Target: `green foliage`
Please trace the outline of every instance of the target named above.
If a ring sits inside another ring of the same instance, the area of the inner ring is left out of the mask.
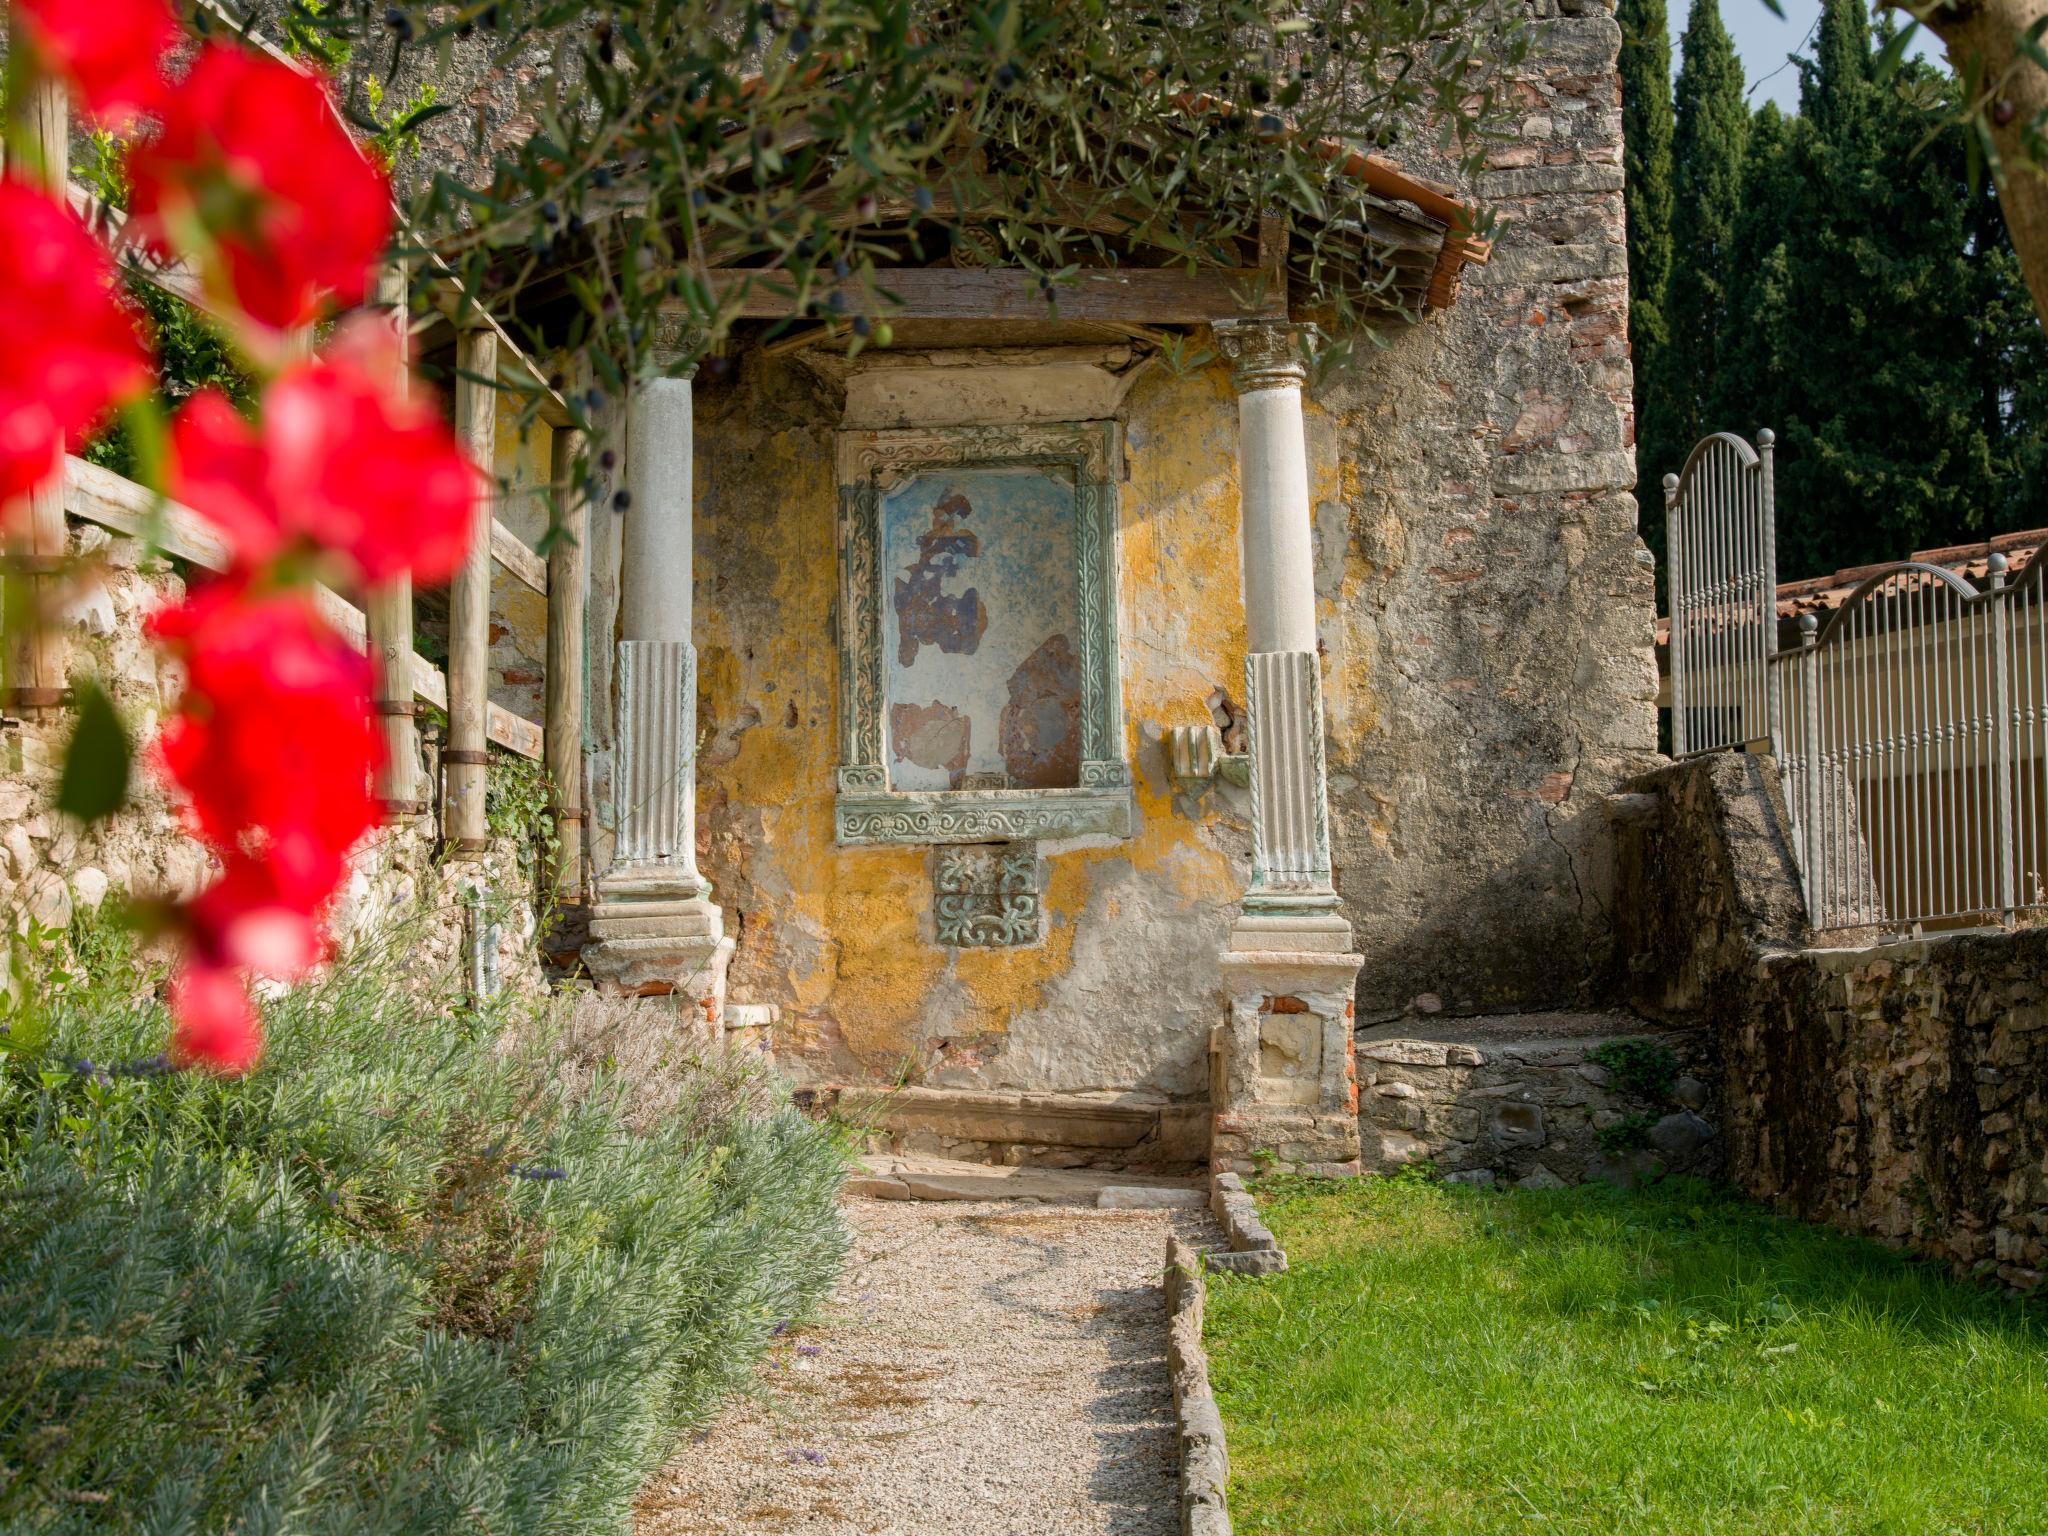
[[[1632,1038],[1605,1041],[1587,1052],[1587,1059],[1610,1072],[1626,1090],[1655,1103],[1661,1103],[1670,1098],[1679,1070],[1680,1060],[1670,1047],[1652,1039]]]
[[[1873,27],[1862,0],[1826,0],[1812,60],[1802,60],[1801,113],[1788,119],[1768,102],[1749,121],[1732,228],[1722,180],[1680,175],[1669,348],[1638,332],[1639,455],[1646,538],[1661,555],[1664,522],[1652,491],[1706,430],[1776,431],[1778,555],[1781,580],[1826,573],[2048,521],[2048,352],[1992,188],[1971,181],[1971,141],[1956,83],[1930,64],[1896,59],[1901,32],[1888,13]],[[1692,135],[1690,155],[1726,165],[1722,120],[1694,111],[1715,133]],[[1721,43],[1708,28],[1700,70],[1693,70],[1690,28],[1687,70],[1720,78]],[[1727,228],[1725,241],[1687,231]]]
[[[57,802],[58,809],[86,824],[112,815],[126,802],[133,749],[112,701],[97,681],[83,678],[74,687],[76,719],[66,751]]]
[[[155,1054],[168,1026],[159,1006],[124,997],[135,975],[89,926],[49,956],[55,984],[33,988],[47,1041],[0,1060],[0,1413],[0,1528],[28,1533],[146,1529],[525,1533],[618,1529],[644,1476],[744,1378],[775,1327],[809,1308],[830,1284],[845,1243],[834,1209],[843,1154],[741,1061],[694,1052],[671,1016],[599,1005],[459,1019],[397,990],[393,950],[363,953],[267,1007],[268,1057],[242,1081],[167,1071]],[[22,1045],[19,1009],[0,1038]]]
[[[1503,0],[1421,0],[1393,7],[1324,0],[1275,9],[1258,0],[1131,5],[1121,0],[977,0],[919,7],[896,0],[807,0],[802,6],[626,0],[595,11],[581,0],[417,0],[387,7],[291,2],[285,19],[291,45],[333,61],[350,116],[376,125],[369,83],[469,78],[487,67],[502,89],[406,109],[392,119],[422,129],[426,148],[400,179],[407,223],[532,350],[587,365],[598,398],[615,398],[631,376],[698,363],[731,328],[750,285],[792,294],[798,315],[769,329],[822,321],[858,347],[884,341],[892,302],[880,272],[962,251],[1036,274],[1049,319],[1081,270],[1140,262],[1237,269],[1268,211],[1298,215],[1290,285],[1295,308],[1327,316],[1315,350],[1332,361],[1360,342],[1395,275],[1366,192],[1319,151],[1324,138],[1478,168],[1516,109],[1507,83],[1531,42],[1524,6]],[[698,275],[707,267],[759,269],[762,278],[715,293]],[[663,314],[682,324],[683,355],[657,361],[652,346]],[[594,397],[578,390],[571,413],[586,418]],[[504,142],[507,121],[533,125],[518,141]],[[546,289],[520,312],[536,277]]]
[[[1596,1129],[1595,1138],[1602,1151],[1611,1156],[1617,1156],[1644,1149],[1650,1144],[1649,1132],[1656,1123],[1657,1117],[1647,1113],[1635,1113],[1626,1116],[1614,1124]]]
[[[1601,1184],[1560,1191],[1484,1190],[1412,1179],[1277,1182],[1260,1190],[1262,1212],[1290,1256],[1285,1276],[1211,1276],[1205,1327],[1212,1374],[1230,1443],[1232,1521],[1241,1533],[1340,1536],[1371,1528],[1413,1536],[1498,1536],[1537,1530],[1571,1536],[1869,1536],[2039,1536],[2047,1527],[2036,1472],[2048,1450],[2048,1318],[2041,1307],[1948,1279],[1877,1245],[1782,1219],[1690,1180],[1671,1180],[1625,1192]]]
[[[1621,0],[1616,16],[1623,35],[1619,59],[1621,77],[1631,341],[1639,377],[1659,367],[1658,355],[1669,339],[1664,312],[1672,264],[1673,168],[1673,126],[1670,44],[1665,0]],[[1639,464],[1639,485],[1657,483],[1650,464]]]
[[[1671,344],[1658,350],[1642,383],[1638,462],[1676,469],[1696,439],[1715,426],[1707,417],[1707,399],[1735,326],[1728,295],[1732,237],[1741,202],[1744,151],[1748,126],[1742,66],[1720,16],[1717,0],[1693,0],[1683,40],[1683,63],[1676,82],[1673,139],[1672,269],[1663,317]],[[1654,513],[1643,520],[1646,539],[1662,559],[1662,519]],[[1664,469],[1646,482],[1653,487]]]

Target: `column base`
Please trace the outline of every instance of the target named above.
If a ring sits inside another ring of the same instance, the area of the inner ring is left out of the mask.
[[[724,1023],[727,969],[735,944],[724,932],[722,910],[709,899],[709,885],[694,875],[627,869],[600,880],[589,913],[589,941],[581,952],[584,965],[594,980],[606,990],[636,995],[681,994],[695,1002],[706,1026],[719,1027]]]
[[[1353,1049],[1354,987],[1363,957],[1350,951],[1351,929],[1337,913],[1277,913],[1254,911],[1248,901],[1221,959],[1225,1020],[1211,1036],[1211,1169],[1217,1172],[1287,1171],[1332,1176],[1356,1175],[1360,1170],[1357,1081]]]

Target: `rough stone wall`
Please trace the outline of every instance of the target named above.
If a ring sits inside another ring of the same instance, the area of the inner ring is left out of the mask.
[[[1366,1171],[1383,1171],[1425,1160],[1450,1179],[1478,1183],[1512,1182],[1526,1188],[1554,1188],[1595,1178],[1625,1185],[1653,1170],[1699,1176],[1718,1174],[1721,1146],[1712,1057],[1699,1033],[1651,1026],[1629,1014],[1534,1014],[1382,1025],[1358,1035],[1360,1137]],[[1673,1068],[1669,1085],[1633,1080],[1595,1059],[1603,1045],[1622,1041],[1652,1045],[1668,1052]]]
[[[1459,1014],[1567,1005],[1585,998],[1606,949],[1610,906],[1602,795],[1656,760],[1652,564],[1636,533],[1616,22],[1604,0],[1534,0],[1535,48],[1515,89],[1523,117],[1473,189],[1503,219],[1490,266],[1468,270],[1455,307],[1393,335],[1350,376],[1323,389],[1311,457],[1340,465],[1335,493],[1317,498],[1322,636],[1328,660],[1335,866],[1365,964],[1358,987],[1361,1023],[1393,1015],[1422,995]],[[1394,157],[1426,172],[1409,142]]]
[[[1803,949],[1803,909],[1785,840],[1782,796],[1768,760],[1724,754],[1678,764],[1633,782],[1621,798],[1618,987],[1635,1006],[1670,1020],[1705,1023],[1720,1059],[1727,1177],[1749,1193],[1794,1214],[1939,1257],[1963,1273],[1992,1273],[2016,1288],[2037,1288],[2048,1256],[2048,930],[1954,936],[1845,949]]]
[[[148,743],[163,715],[175,705],[182,679],[175,663],[162,660],[140,630],[146,613],[183,595],[185,583],[164,561],[143,562],[138,544],[74,522],[70,548],[81,560],[59,623],[71,646],[73,671],[98,677],[141,744],[128,809],[88,828],[55,809],[56,786],[72,724],[67,717],[23,722],[0,737],[0,918],[13,933],[35,926],[58,931],[113,897],[184,899],[213,877],[211,854],[182,831],[178,810],[148,766]],[[483,891],[483,915],[497,930],[497,971],[504,986],[531,991],[545,985],[535,947],[534,872],[509,840],[501,839],[479,863],[456,865],[438,859],[432,821],[378,829],[354,853],[350,878],[331,912],[330,929],[344,958],[396,932],[406,935],[405,971],[441,983],[461,971],[469,886]]]

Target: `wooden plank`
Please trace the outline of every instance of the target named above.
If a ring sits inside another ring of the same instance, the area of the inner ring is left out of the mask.
[[[545,595],[549,589],[548,564],[500,521],[493,517],[490,530],[490,551],[492,559],[510,574],[536,592]]]
[[[145,487],[77,457],[67,456],[64,484],[64,510],[71,515],[133,538],[153,538],[156,548],[214,572],[228,569],[231,551],[227,539],[213,525],[182,504],[157,498]]]
[[[577,461],[585,446],[583,434],[564,429],[554,433],[551,446],[551,478],[562,507],[563,534],[550,549],[544,716],[545,760],[550,782],[558,845],[553,873],[555,893],[566,904],[583,900],[583,794],[582,790],[584,646],[588,503],[576,476]]]
[[[225,570],[229,562],[227,542],[203,518],[180,503],[164,501],[159,509],[148,489],[73,456],[67,460],[65,483],[66,512],[128,537],[149,538],[155,508],[155,547],[211,571]],[[540,760],[543,755],[543,731],[538,725],[491,702],[485,719],[488,740],[529,759]],[[315,588],[316,607],[331,626],[360,649],[367,646],[367,619],[362,611],[324,585]],[[414,697],[445,710],[448,701],[445,674],[415,653],[409,660]]]
[[[1195,324],[1260,315],[1283,315],[1256,269],[1185,270],[1148,268],[1091,269],[1053,287],[1050,305],[1035,275],[1020,269],[891,268],[877,272],[877,302],[870,306],[857,285],[840,284],[844,314],[896,319],[1096,320],[1140,324]],[[724,268],[706,273],[714,298],[740,319],[772,319],[797,313],[791,282],[773,270]],[[816,294],[822,312],[830,300],[827,290]]]
[[[443,837],[454,857],[473,857],[487,848],[484,753],[487,735],[491,563],[496,495],[494,478],[490,489],[480,491],[473,512],[474,541],[451,583],[449,603],[448,730],[443,755]],[[496,390],[490,382],[496,378],[499,339],[494,331],[478,324],[458,332],[454,425],[465,450],[485,476],[495,476]]]

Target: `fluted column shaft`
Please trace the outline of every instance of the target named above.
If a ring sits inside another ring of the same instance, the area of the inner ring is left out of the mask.
[[[1333,908],[1309,486],[1302,395],[1305,371],[1296,355],[1290,326],[1274,320],[1217,325],[1218,346],[1233,361],[1240,429],[1241,557],[1248,648],[1246,689],[1251,731],[1254,867],[1246,910],[1311,911]]]

